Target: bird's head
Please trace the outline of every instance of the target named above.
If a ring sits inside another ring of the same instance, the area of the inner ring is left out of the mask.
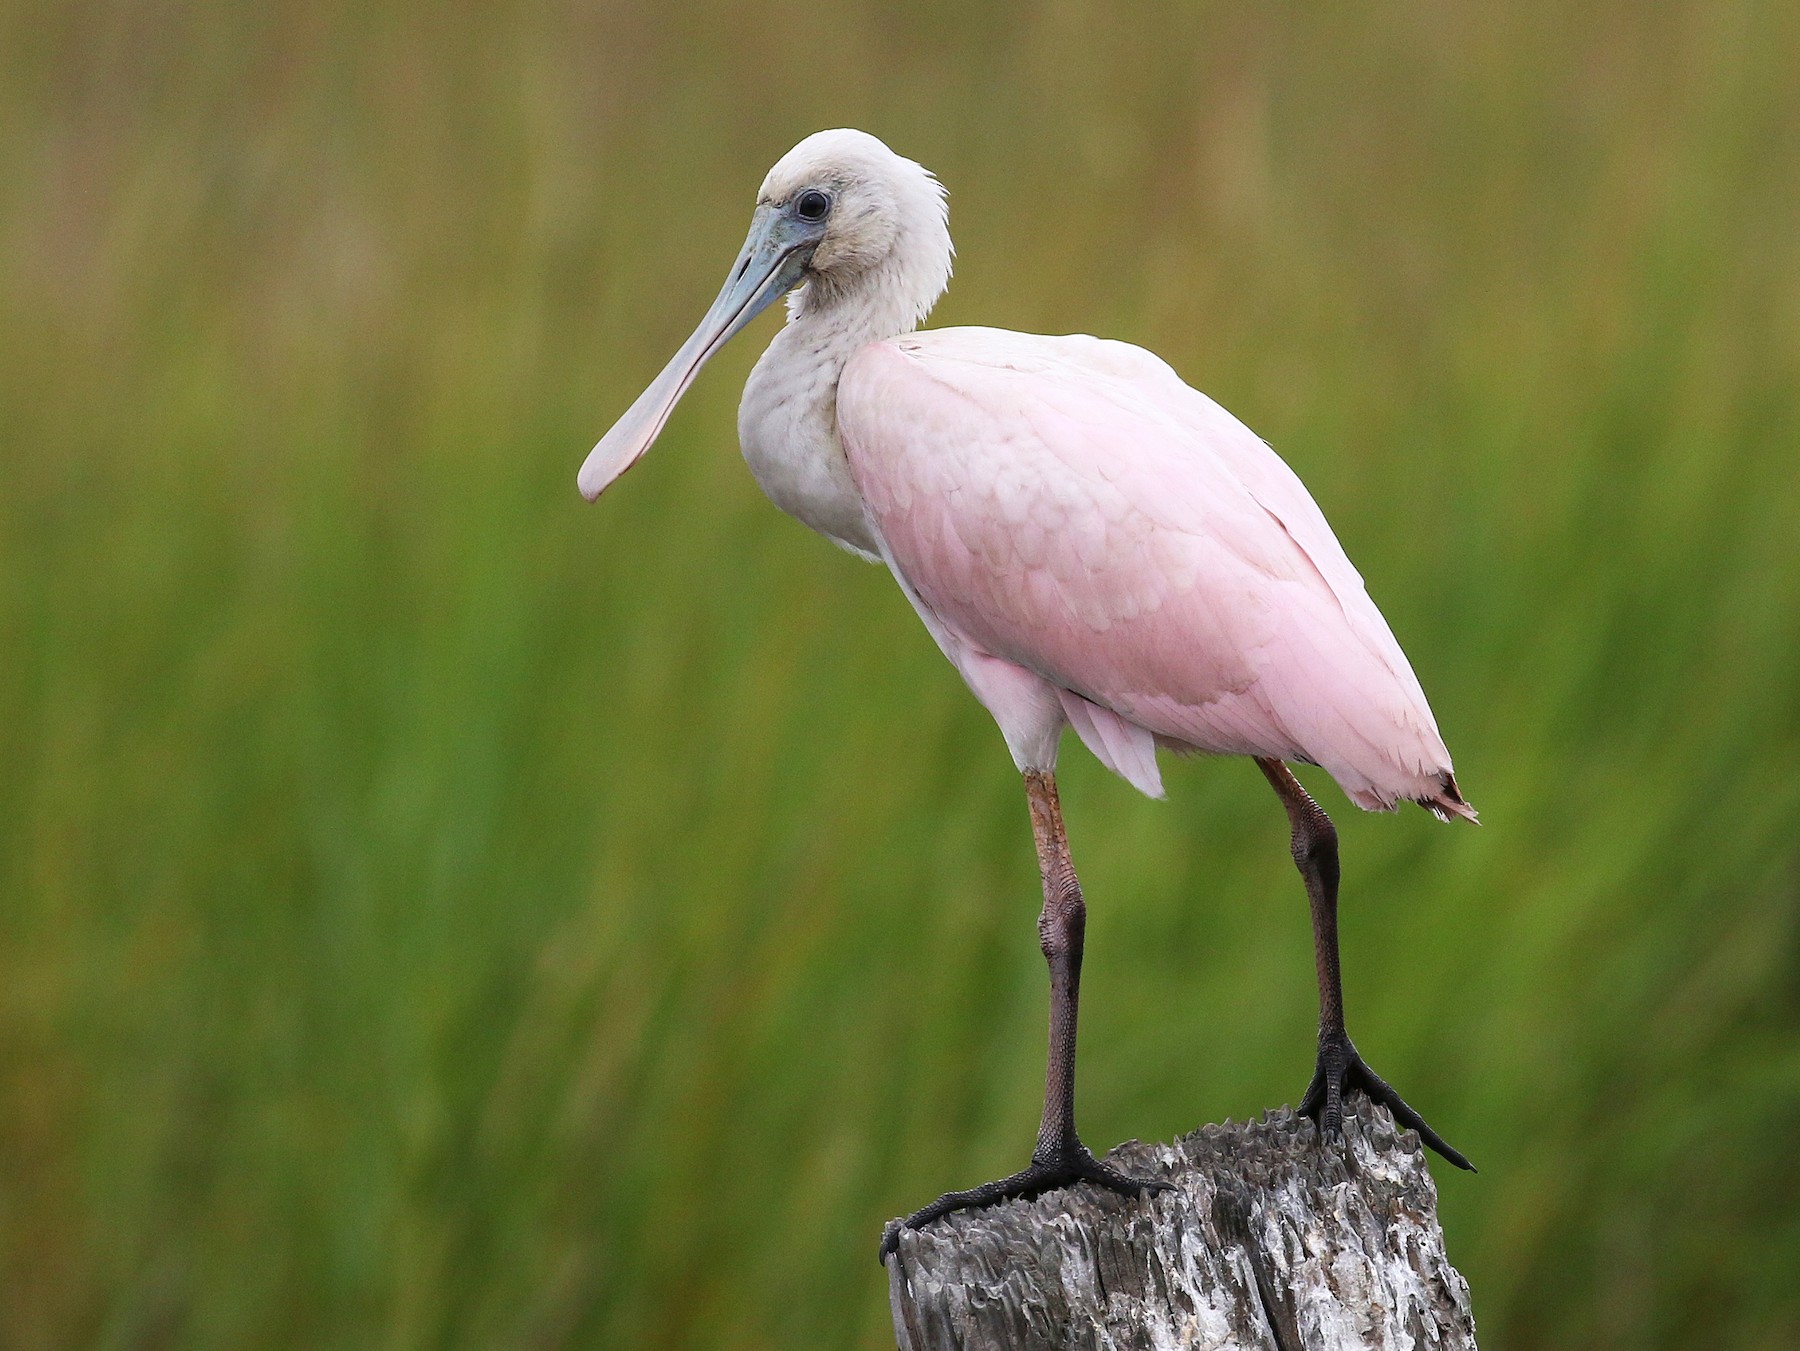
[[[593,501],[649,448],[703,364],[762,310],[788,293],[792,315],[855,310],[870,340],[909,330],[923,318],[948,283],[952,254],[943,189],[923,167],[892,152],[879,139],[860,131],[841,129],[815,133],[798,144],[771,169],[759,192],[748,237],[717,299],[689,340],[587,457],[578,480],[583,496]]]
[[[799,143],[771,169],[759,192],[757,209],[819,230],[804,267],[805,287],[794,295],[796,310],[839,303],[852,296],[867,300],[872,290],[910,310],[908,323],[917,324],[948,282],[952,253],[943,188],[921,165],[897,155],[876,137],[857,130],[839,129],[816,133]]]

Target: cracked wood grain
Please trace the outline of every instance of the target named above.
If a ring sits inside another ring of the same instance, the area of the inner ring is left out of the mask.
[[[1468,1285],[1449,1262],[1436,1215],[1436,1192],[1415,1134],[1397,1130],[1387,1111],[1359,1102],[1360,1114],[1346,1118],[1344,1147],[1321,1148],[1313,1123],[1282,1108],[1253,1123],[1208,1126],[1169,1145],[1122,1144],[1108,1160],[1133,1175],[1162,1177],[1177,1184],[1176,1191],[1132,1201],[1084,1184],[1038,1198],[950,1216],[922,1231],[906,1231],[888,1265],[895,1332],[900,1351],[1175,1351],[1475,1351]]]

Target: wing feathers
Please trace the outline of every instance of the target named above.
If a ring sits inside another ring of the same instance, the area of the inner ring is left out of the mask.
[[[1317,507],[1293,473],[1254,434],[1147,352],[1086,338],[1042,338],[982,329],[949,329],[872,345],[853,358],[839,384],[838,413],[846,454],[896,572],[962,645],[1028,671],[1058,689],[1067,720],[1099,759],[1146,792],[1161,795],[1154,744],[1316,761],[1364,807],[1391,807],[1398,798],[1439,799],[1451,764],[1412,670]]]
[[[1153,799],[1162,799],[1165,795],[1155,755],[1156,746],[1153,735],[1143,727],[1126,721],[1110,710],[1066,689],[1059,689],[1058,694],[1065,716],[1083,742],[1101,763]]]

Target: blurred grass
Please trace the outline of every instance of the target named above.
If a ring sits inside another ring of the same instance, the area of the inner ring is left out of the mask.
[[[763,504],[733,452],[734,399],[769,321],[715,363],[651,461],[591,512],[572,493],[578,458],[686,332],[727,264],[765,166],[808,130],[864,125],[950,185],[961,270],[937,321],[1103,332],[1148,344],[1271,438],[1313,487],[1420,670],[1485,828],[1355,815],[1323,784],[1345,836],[1348,997],[1358,1042],[1484,1169],[1442,1179],[1444,1219],[1489,1343],[1539,1348],[1790,1347],[1800,1338],[1800,845],[1800,473],[1800,11],[1778,3],[1235,6],[1127,5],[266,6],[119,3],[4,6],[0,17],[0,1347],[755,1347],[889,1344],[873,1242],[885,1217],[1019,1163],[1036,1119],[1044,1000],[1025,813],[1001,743],[883,576],[830,550]],[[1093,906],[1080,1109],[1091,1141],[1163,1136],[1293,1098],[1310,1070],[1309,936],[1278,810],[1246,763],[1171,765],[1169,804],[1143,802],[1071,749],[1064,796]]]

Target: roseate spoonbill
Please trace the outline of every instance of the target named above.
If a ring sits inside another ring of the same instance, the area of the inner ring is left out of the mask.
[[[1037,336],[979,327],[916,331],[949,280],[953,254],[943,190],[927,171],[863,132],[833,129],[810,136],[779,160],[761,186],[748,238],[714,304],[683,348],[585,459],[578,486],[591,501],[645,453],[704,362],[763,309],[786,294],[789,318],[751,373],[738,414],[742,450],[756,480],[775,505],[850,552],[886,565],[938,645],[995,719],[1024,781],[1045,896],[1038,929],[1052,984],[1045,1106],[1029,1167],[997,1182],[944,1196],[903,1222],[916,1228],[952,1211],[1087,1180],[1132,1196],[1164,1187],[1101,1164],[1078,1139],[1073,1112],[1074,1060],[1085,907],[1064,834],[1053,769],[1066,724],[1101,762],[1151,797],[1162,797],[1157,748],[1253,756],[1283,804],[1312,915],[1320,1002],[1317,1066],[1299,1109],[1336,1138],[1350,1090],[1383,1104],[1454,1165],[1472,1166],[1365,1064],[1345,1031],[1336,925],[1339,868],[1335,828],[1283,762],[1321,765],[1358,807],[1391,811],[1403,799],[1474,822],[1416,676],[1323,516],[1297,477],[1254,433],[1144,349],[1085,336]]]

